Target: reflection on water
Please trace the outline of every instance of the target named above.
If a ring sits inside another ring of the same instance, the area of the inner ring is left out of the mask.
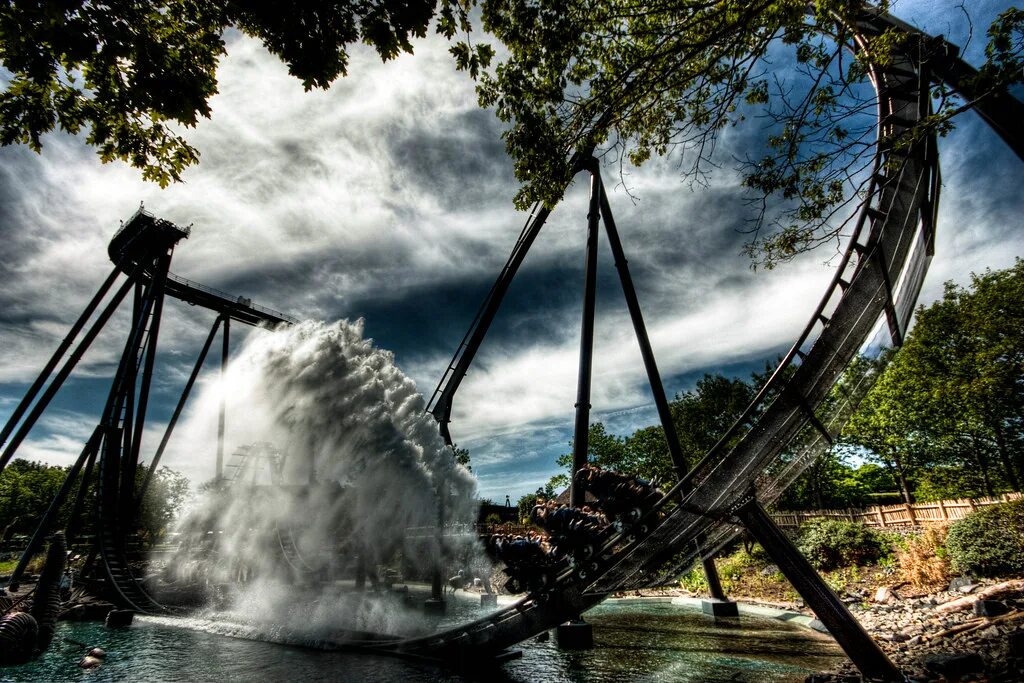
[[[779,621],[745,617],[731,624],[716,624],[699,613],[664,603],[640,604],[603,604],[586,615],[594,625],[595,649],[584,651],[558,651],[553,639],[544,643],[533,641],[523,644],[523,657],[474,677],[485,681],[598,683],[628,681],[749,681],[758,683],[801,680],[807,672],[833,666],[841,653],[830,638]],[[24,666],[0,669],[0,679],[16,681],[64,680],[105,681],[262,681],[307,680],[453,683],[470,679],[423,664],[394,658],[312,650],[227,636],[232,630],[203,621],[140,618],[132,628],[111,631],[96,623],[60,623],[52,649],[40,660]],[[101,646],[109,652],[105,665],[97,671],[83,671],[76,665],[86,646]],[[275,640],[271,630],[253,636]]]

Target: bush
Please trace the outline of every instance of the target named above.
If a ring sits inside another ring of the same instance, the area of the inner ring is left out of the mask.
[[[994,576],[1024,572],[1024,499],[983,508],[952,524],[947,538],[946,545],[954,571],[969,573],[979,576]]]
[[[850,565],[859,566],[877,561],[888,553],[889,549],[878,534],[861,523],[839,520],[815,519],[806,523],[801,527],[797,543],[799,549],[817,569],[829,570]]]
[[[903,579],[911,583],[914,587],[923,588],[943,583],[948,579],[950,564],[944,542],[946,529],[942,527],[930,527],[920,534],[907,537],[896,553]]]

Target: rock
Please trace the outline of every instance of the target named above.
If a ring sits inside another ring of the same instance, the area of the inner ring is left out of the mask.
[[[769,564],[760,571],[760,575],[766,577],[774,575],[780,572],[780,570],[778,566],[774,564]]]
[[[926,670],[944,677],[956,679],[968,674],[984,672],[985,666],[984,661],[980,655],[973,653],[949,654],[937,654],[924,657],[922,662]]]
[[[88,617],[85,605],[78,604],[71,607],[61,614],[60,619],[74,621],[81,621],[86,619]]]
[[[916,635],[910,638],[905,642],[909,646],[915,646],[920,643],[922,639],[922,635]]]
[[[109,611],[106,617],[105,624],[106,628],[114,628],[123,627],[131,625],[134,616],[134,612],[130,610],[123,610],[115,609]]]
[[[100,659],[104,659],[106,656],[106,652],[102,648],[96,647],[92,647],[88,652],[86,656],[93,657]]]
[[[879,587],[875,593],[873,600],[877,603],[884,603],[888,602],[893,595],[891,588],[887,586]]]
[[[958,588],[959,592],[965,594],[969,594],[973,592],[978,586],[974,584],[966,584],[968,585],[963,585]]]
[[[997,626],[993,625],[987,628],[980,631],[979,635],[986,638],[997,638],[1000,636],[1000,632]]]
[[[947,591],[951,593],[959,592],[962,586],[973,585],[973,580],[967,576],[960,576],[952,579],[949,584]]]
[[[79,662],[79,667],[86,669],[91,669],[96,668],[102,665],[102,660],[96,657],[85,655]]]
[[[907,634],[898,631],[887,635],[886,638],[889,642],[900,643],[908,641],[910,638]]]
[[[1017,630],[1007,635],[1006,641],[1010,651],[1017,653],[1024,653],[1024,630]]]
[[[973,611],[975,616],[988,617],[994,617],[1006,614],[1009,610],[1007,606],[1001,602],[994,600],[978,600],[973,603]]]

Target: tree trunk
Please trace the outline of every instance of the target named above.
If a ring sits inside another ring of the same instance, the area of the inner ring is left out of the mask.
[[[1000,424],[996,424],[994,429],[999,459],[1008,482],[1015,491],[1021,491],[1020,481],[1024,476],[1024,472],[1018,471],[1017,464],[1013,462],[1008,451],[1004,434]]]
[[[972,434],[971,439],[974,458],[979,468],[986,496],[991,497],[995,495],[991,480],[990,471],[990,463],[986,453],[986,448],[981,439]]]
[[[811,481],[812,483],[812,489],[815,501],[816,509],[820,510],[825,508],[822,481],[822,470],[823,468],[820,461],[814,465]]]
[[[894,468],[898,485],[899,485],[902,497],[907,505],[912,505],[914,501],[905,472],[905,469],[899,456],[894,454],[893,457]]]

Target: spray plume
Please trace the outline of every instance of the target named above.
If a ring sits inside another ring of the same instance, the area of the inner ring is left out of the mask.
[[[365,569],[373,583],[377,567],[391,566],[404,554],[406,565],[429,571],[436,562],[437,543],[420,543],[410,551],[409,531],[438,525],[439,495],[444,495],[445,523],[469,523],[475,519],[475,480],[446,447],[414,384],[395,364],[393,355],[364,338],[362,320],[332,323],[310,322],[251,336],[232,362],[220,387],[209,387],[198,400],[198,410],[185,427],[193,444],[209,435],[209,418],[224,391],[230,430],[227,452],[248,443],[249,469],[226,467],[225,480],[209,487],[180,525],[183,545],[165,573],[169,578],[226,587],[220,594],[232,616],[250,621],[281,622],[319,638],[330,628],[394,633],[409,628],[409,619],[391,604],[346,598],[343,580]],[[266,474],[258,486],[253,457],[263,458]],[[457,552],[450,547],[440,549],[449,560]],[[248,472],[234,481],[231,474]]]

